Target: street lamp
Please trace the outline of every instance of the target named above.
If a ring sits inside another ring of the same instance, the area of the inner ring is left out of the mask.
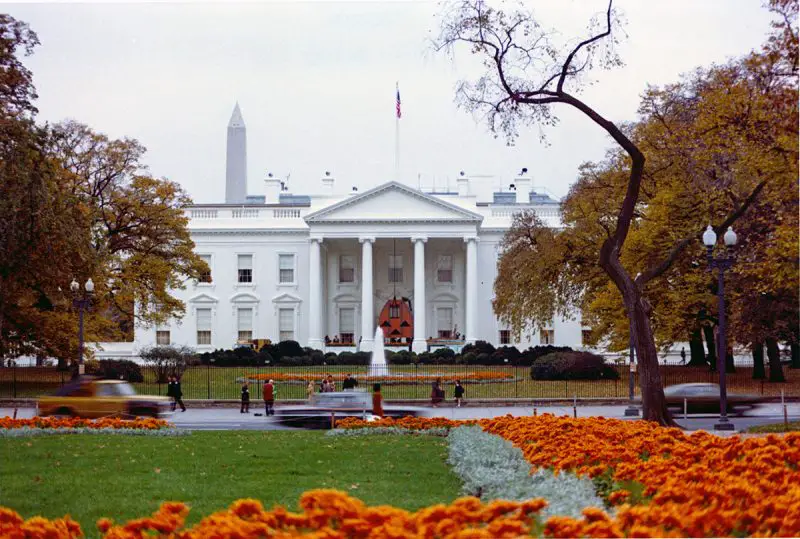
[[[89,309],[91,305],[91,301],[94,289],[94,283],[90,277],[84,285],[84,293],[81,292],[79,283],[74,278],[69,286],[73,294],[73,307],[78,309],[79,313],[79,355],[78,374],[82,376],[85,372],[84,357],[84,331],[83,327],[84,311]]]
[[[710,271],[714,268],[718,269],[718,289],[719,335],[717,347],[717,365],[720,377],[720,415],[719,422],[714,425],[715,430],[734,430],[734,426],[727,416],[726,365],[727,350],[726,337],[726,324],[724,290],[724,272],[732,267],[734,260],[729,251],[722,257],[714,258],[713,250],[717,240],[717,236],[710,224],[702,235],[703,242],[707,249],[707,257]],[[736,245],[737,237],[731,226],[723,236],[725,246],[729,249]]]

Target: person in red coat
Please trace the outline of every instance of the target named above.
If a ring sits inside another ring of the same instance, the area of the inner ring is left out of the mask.
[[[274,415],[274,407],[275,389],[271,378],[263,387],[263,397],[265,404],[265,416]]]
[[[384,413],[382,405],[382,401],[381,386],[378,382],[373,386],[373,390],[372,405],[373,403],[372,412],[373,414],[382,418],[384,417]]]

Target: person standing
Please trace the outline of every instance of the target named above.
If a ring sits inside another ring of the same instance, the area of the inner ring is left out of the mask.
[[[454,394],[457,407],[461,406],[462,401],[465,391],[463,386],[461,385],[460,380],[456,380],[455,385],[455,389]]]
[[[241,392],[241,406],[240,413],[249,413],[250,394],[249,389],[247,382],[245,382],[242,387]]]
[[[265,415],[267,416],[274,415],[274,408],[273,410],[275,395],[276,391],[275,390],[272,378],[263,386],[263,399],[265,403]]]
[[[431,397],[432,407],[438,407],[438,405],[443,399],[443,391],[441,388],[441,378],[437,378],[432,385]]]
[[[372,414],[377,416],[383,418],[384,414],[382,403],[381,385],[378,383],[373,384],[372,410]]]
[[[313,382],[314,381],[309,380],[309,381],[306,388],[307,396],[308,400],[311,401],[315,392],[315,386]]]
[[[686,356],[685,347],[682,347],[681,350],[680,354],[681,358],[681,365],[685,365],[686,361]]]
[[[178,376],[171,376],[172,393],[171,395],[173,399],[172,411],[175,411],[177,405],[181,406],[181,411],[185,413],[186,408],[182,400],[182,389],[180,379]],[[169,395],[169,389],[168,392]]]

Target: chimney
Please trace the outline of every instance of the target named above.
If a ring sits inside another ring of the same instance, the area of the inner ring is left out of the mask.
[[[358,187],[356,186],[352,186],[352,188],[350,194],[352,196],[358,195]]]
[[[266,179],[264,180],[265,184],[265,204],[278,204],[281,190],[281,180],[277,178],[274,178],[272,173],[268,173]]]
[[[335,181],[330,172],[326,170],[325,175],[322,179],[322,194],[326,196],[333,196],[333,190]]]
[[[459,197],[465,197],[469,196],[469,178],[465,175],[464,171],[461,171],[457,179],[457,191]]]
[[[514,183],[516,190],[516,204],[529,204],[529,194],[531,189],[532,181],[531,177],[528,174],[528,169],[523,167],[518,177],[515,178]]]

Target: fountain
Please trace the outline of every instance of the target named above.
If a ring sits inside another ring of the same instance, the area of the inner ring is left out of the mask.
[[[389,374],[385,356],[384,343],[384,334],[382,329],[380,326],[376,328],[373,344],[373,349],[371,353],[371,358],[368,372],[368,376],[385,376]]]

